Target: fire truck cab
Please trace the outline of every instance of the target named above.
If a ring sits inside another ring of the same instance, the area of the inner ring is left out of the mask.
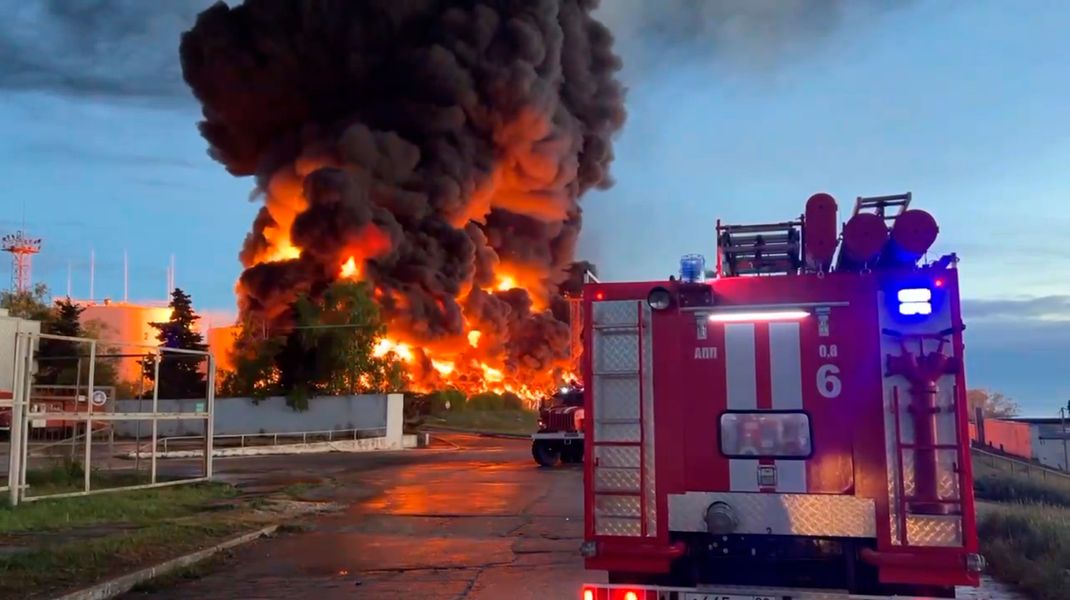
[[[588,569],[608,572],[608,584],[587,584],[580,592],[583,600],[720,600],[911,596],[953,597],[955,586],[977,586],[984,561],[978,552],[968,437],[958,273],[954,254],[923,265],[919,261],[936,238],[936,223],[926,212],[908,209],[910,194],[859,199],[841,237],[837,236],[836,204],[830,195],[817,194],[797,222],[718,227],[717,267],[706,273],[703,258],[691,254],[682,260],[680,274],[665,281],[589,284],[584,288],[585,482],[585,541],[581,549]]]
[[[532,455],[536,462],[542,467],[552,467],[562,463],[577,463],[583,460],[583,440],[584,390],[577,382],[573,382],[542,402],[539,408],[538,431],[532,435]]]

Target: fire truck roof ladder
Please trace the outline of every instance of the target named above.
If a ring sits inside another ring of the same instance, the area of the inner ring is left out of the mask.
[[[726,276],[797,273],[802,265],[803,246],[802,233],[802,220],[763,224],[741,225],[721,225],[718,220],[717,229],[718,250],[721,266]]]
[[[881,196],[863,197],[861,196],[857,197],[853,215],[856,215],[862,212],[871,212],[878,215],[887,222],[893,221],[908,208],[912,197],[912,192],[907,193]],[[889,208],[898,210],[891,214],[887,213]]]

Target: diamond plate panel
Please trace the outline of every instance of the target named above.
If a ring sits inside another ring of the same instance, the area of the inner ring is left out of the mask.
[[[638,379],[634,377],[596,377],[594,384],[598,418],[610,420],[615,419],[630,419],[637,420],[639,416],[639,408],[640,400]]]
[[[640,452],[638,447],[612,446],[595,446],[594,451],[598,467],[605,468],[629,468],[636,469],[640,467]]]
[[[956,472],[958,459],[957,451],[951,450],[942,450],[938,452],[938,481],[937,488],[939,497],[944,500],[957,500],[960,498],[959,493],[958,473]]]
[[[626,300],[624,301],[606,301],[593,303],[593,326],[636,326],[638,317],[637,300]]]
[[[633,537],[641,535],[641,520],[637,518],[633,519],[621,518],[604,518],[595,520],[595,532],[597,535],[614,536],[626,536]]]
[[[595,421],[595,438],[596,442],[640,442],[640,427],[638,423],[613,424]]]
[[[614,468],[607,468],[599,467],[595,469],[595,492],[631,492],[638,493],[640,488],[640,471],[636,469]]]
[[[639,518],[641,514],[641,502],[638,496],[616,496],[596,495],[595,502],[596,519],[619,517],[632,518]]]
[[[705,512],[709,505],[716,501],[725,502],[735,509],[740,525],[734,533],[876,538],[876,517],[874,502],[870,499],[835,495],[701,492],[688,492],[684,494],[670,494],[668,498],[669,528],[673,531],[706,531]]]
[[[929,515],[908,515],[906,524],[907,534],[907,541],[908,545],[921,546],[956,547],[962,546],[962,536],[961,519],[957,516]]]
[[[638,336],[634,331],[616,332],[597,331],[595,341],[595,375],[605,373],[636,373],[638,369],[639,343]]]
[[[899,500],[898,475],[899,471],[896,456],[896,449],[893,392],[895,386],[884,380],[884,425],[886,456],[887,485],[889,500],[889,517],[890,535],[892,543],[897,545],[902,543],[899,528]]]
[[[655,439],[653,365],[652,315],[648,305],[643,304],[642,321],[642,348],[641,355],[643,360],[642,369],[642,400],[643,453],[643,463],[645,504],[646,534],[649,538],[657,535],[657,511],[655,457]]]

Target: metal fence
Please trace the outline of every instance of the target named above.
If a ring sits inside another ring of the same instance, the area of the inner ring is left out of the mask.
[[[1070,474],[1036,463],[1027,461],[979,448],[975,446],[972,450],[972,459],[975,477],[993,474],[1009,474],[1043,482],[1070,490]]]
[[[354,440],[386,436],[386,427],[377,427],[375,428],[362,428],[331,430],[288,432],[232,434],[215,435],[213,443],[218,446],[227,446],[229,442],[237,442],[237,446],[241,448],[266,445],[276,446],[288,444],[307,444],[311,442],[325,441]],[[166,453],[174,449],[176,444],[180,445],[186,442],[203,442],[205,436],[188,435],[163,437],[159,439],[160,451]]]
[[[37,500],[207,481],[212,475],[212,457],[215,365],[212,353],[138,344],[110,343],[104,352],[99,351],[101,344],[98,340],[19,331],[16,335],[13,395],[10,405],[10,436],[6,492],[12,505]],[[173,420],[204,420],[203,459],[198,473],[193,476],[172,473],[164,476],[157,470],[158,423]],[[161,367],[167,360],[197,365],[205,380],[204,401],[196,410],[183,412],[160,412],[159,391],[161,387]],[[119,361],[140,358],[153,375],[143,372],[139,396],[147,400],[145,378],[152,380],[150,410],[116,411],[117,396],[121,395],[115,387],[96,386],[97,366],[115,369]],[[147,422],[152,433],[147,473],[143,473],[140,461],[129,464],[116,463],[114,424],[127,421]],[[42,340],[57,343],[68,350],[68,356],[48,356],[45,368],[55,369],[57,364],[75,365],[76,375],[74,385],[34,386],[45,358],[38,355]],[[58,438],[41,440],[34,431],[59,431]]]

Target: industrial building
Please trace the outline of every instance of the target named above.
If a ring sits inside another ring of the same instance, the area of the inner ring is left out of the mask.
[[[979,428],[971,423],[971,438],[977,443],[988,448],[1025,459],[1035,461],[1044,466],[1070,472],[1070,422],[1057,417],[1051,418],[1015,418],[999,419],[985,418]]]

